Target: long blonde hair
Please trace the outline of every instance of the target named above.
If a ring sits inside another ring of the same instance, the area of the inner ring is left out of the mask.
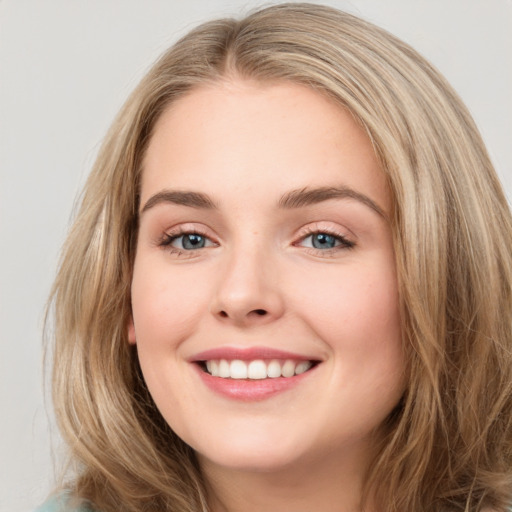
[[[137,228],[138,197],[142,159],[156,121],[168,105],[200,84],[216,81],[233,74],[265,82],[290,81],[311,87],[348,108],[364,127],[381,162],[394,197],[393,228],[409,383],[401,401],[382,427],[384,438],[367,476],[365,496],[374,496],[384,512],[477,511],[489,506],[501,511],[512,499],[512,226],[508,205],[476,127],[457,95],[435,69],[410,47],[370,23],[331,8],[293,2],[262,9],[239,21],[230,19],[208,22],[189,33],[162,56],[125,104],[108,133],[84,191],[81,206],[67,240],[52,296],[55,325],[53,396],[59,425],[78,472],[70,485],[74,495],[89,501],[101,511],[207,511],[202,479],[192,451],[171,430],[156,409],[144,383],[134,347],[127,342],[127,325],[130,314],[130,286]]]

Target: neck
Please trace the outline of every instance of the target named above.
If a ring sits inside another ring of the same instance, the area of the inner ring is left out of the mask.
[[[367,459],[353,455],[339,460],[327,456],[318,461],[307,460],[295,462],[292,466],[273,470],[244,470],[220,467],[209,461],[199,458],[203,474],[207,483],[208,499],[211,512],[264,512],[271,510],[302,512],[311,512],[311,510],[322,510],[322,512],[361,512],[362,486],[366,467],[360,462]]]

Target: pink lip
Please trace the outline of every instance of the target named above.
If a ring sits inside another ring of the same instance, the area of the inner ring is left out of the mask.
[[[289,359],[297,361],[318,360],[317,358],[310,357],[290,352],[277,350],[269,347],[255,347],[245,348],[223,347],[211,349],[196,354],[189,359],[192,362],[223,359],[230,360],[236,359],[245,361],[250,360],[261,359],[265,360],[278,359],[284,360]]]
[[[214,392],[230,399],[242,401],[259,401],[264,400],[291,389],[298,385],[306,379],[315,371],[316,366],[302,374],[287,378],[283,377],[258,380],[242,380],[214,377],[207,373],[197,364],[193,364],[197,373],[207,387]]]
[[[194,355],[189,359],[201,380],[210,390],[227,398],[242,401],[258,401],[266,399],[293,388],[309,377],[316,367],[302,374],[291,377],[268,378],[259,380],[243,379],[234,379],[214,377],[204,371],[201,365],[196,364],[203,361],[224,359],[231,360],[237,359],[245,361],[258,359],[265,360],[277,359],[282,360],[307,361],[318,361],[318,358],[310,357],[291,352],[278,350],[268,347],[252,347],[248,348],[220,347],[201,352]]]

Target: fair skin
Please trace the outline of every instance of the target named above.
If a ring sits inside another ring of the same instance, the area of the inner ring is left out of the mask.
[[[353,512],[359,509],[363,477],[371,457],[375,431],[399,401],[404,388],[403,362],[394,253],[388,216],[391,208],[390,194],[368,137],[350,114],[315,91],[293,83],[260,84],[235,78],[194,90],[167,109],[157,123],[145,157],[142,181],[140,223],[132,286],[133,317],[129,326],[129,342],[136,344],[144,377],[160,412],[177,434],[195,450],[208,487],[210,506],[214,512],[295,511]]]

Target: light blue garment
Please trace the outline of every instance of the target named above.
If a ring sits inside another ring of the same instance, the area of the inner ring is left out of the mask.
[[[72,507],[68,504],[69,498],[66,494],[62,494],[51,498],[38,508],[37,508],[35,512],[94,512],[94,510],[84,505],[78,507]]]
[[[68,498],[65,495],[61,495],[50,499],[41,506],[34,512],[96,512],[90,508],[86,506],[81,506],[78,508],[66,508],[66,503],[68,502]],[[512,508],[510,508],[510,512],[512,512]]]

